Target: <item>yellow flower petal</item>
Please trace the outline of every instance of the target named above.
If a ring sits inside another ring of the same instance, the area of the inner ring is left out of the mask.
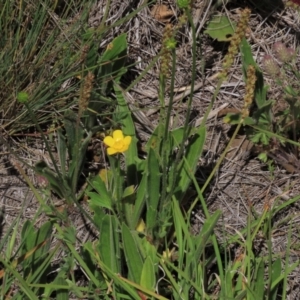
[[[119,152],[114,148],[109,147],[108,149],[107,147],[107,154],[109,155],[113,155]]]
[[[114,131],[113,132],[113,138],[115,141],[119,141],[124,139],[124,136],[122,131],[120,130],[116,130]]]
[[[127,151],[129,147],[129,145],[125,144],[124,144],[123,148],[123,152]]]
[[[131,142],[132,138],[131,136],[126,136],[123,141],[125,145],[129,146]],[[128,150],[128,147],[127,148]]]
[[[103,141],[105,145],[110,146],[108,147],[113,147],[115,143],[115,140],[110,136],[106,136]]]

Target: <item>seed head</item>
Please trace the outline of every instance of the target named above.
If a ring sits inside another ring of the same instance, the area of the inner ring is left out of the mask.
[[[287,63],[291,61],[295,53],[295,51],[291,48],[287,48],[284,44],[280,42],[276,42],[273,47],[275,54],[278,60],[284,63]]]
[[[235,32],[232,37],[230,43],[227,54],[225,55],[223,63],[222,70],[220,74],[220,78],[226,78],[227,76],[228,71],[232,64],[233,64],[235,55],[238,53],[238,48],[242,40],[245,35],[247,29],[251,11],[251,10],[247,8],[242,11],[241,16],[236,28]]]
[[[262,61],[264,69],[267,73],[273,77],[279,76],[277,75],[280,74],[280,69],[279,67],[272,57],[273,56],[267,55],[265,55]]]

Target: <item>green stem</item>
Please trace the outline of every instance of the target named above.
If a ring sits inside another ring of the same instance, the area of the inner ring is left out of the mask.
[[[121,218],[123,218],[122,207],[121,203],[122,199],[122,179],[120,163],[120,154],[115,155],[117,156],[109,156],[110,164],[112,167],[114,181],[114,185],[113,198],[115,203],[114,204],[116,208],[116,212],[120,215]]]
[[[175,75],[176,71],[176,56],[174,50],[172,52],[172,73],[170,89],[170,98],[166,115],[164,122],[164,131],[163,140],[166,141],[162,143],[162,194],[161,199],[164,199],[159,206],[164,207],[170,200],[172,193],[169,194],[168,183],[172,182],[172,178],[174,174],[168,174],[169,164],[169,156],[171,151],[170,146],[171,141],[170,130],[170,120],[172,111],[174,96]]]
[[[183,125],[184,131],[182,141],[184,141],[188,139],[190,133],[190,129],[189,125],[193,99],[193,94],[196,77],[196,29],[194,25],[193,20],[189,8],[187,8],[185,12],[188,18],[191,27],[192,35],[192,67],[191,86],[191,90],[189,98],[187,104],[187,109],[184,126]],[[179,175],[178,169],[180,166],[180,161],[182,158],[184,151],[186,147],[184,142],[179,146],[178,152],[175,159],[173,163],[174,169],[173,173],[170,176],[170,190],[174,189],[176,182],[178,182],[178,173]],[[173,195],[170,193],[170,197]]]
[[[188,18],[191,27],[192,33],[192,42],[193,40],[192,47],[192,70],[191,85],[190,89],[191,89],[190,95],[187,104],[187,109],[184,126],[183,125],[184,130],[183,137],[182,141],[185,141],[186,141],[189,135],[189,128],[190,116],[192,107],[193,95],[194,88],[196,76],[196,30],[193,21],[193,19],[190,13],[189,9],[186,9],[186,14]],[[184,142],[181,143],[183,144],[180,145],[178,153],[176,157],[174,165],[177,166],[179,165],[179,161],[181,158],[185,149],[185,145]],[[174,180],[174,185],[176,181],[177,180]],[[176,170],[175,173],[177,173]]]

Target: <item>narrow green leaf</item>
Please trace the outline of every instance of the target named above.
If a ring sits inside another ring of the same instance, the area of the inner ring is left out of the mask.
[[[154,149],[150,148],[148,153],[147,162],[147,184],[146,191],[147,189],[146,200],[147,209],[146,216],[146,224],[147,230],[152,231],[157,223],[157,210],[159,202],[160,196],[160,181],[161,175],[159,169],[159,162],[157,158]]]
[[[142,213],[145,206],[146,196],[147,192],[146,188],[147,184],[147,174],[145,171],[144,174],[137,189],[136,194],[136,201],[134,206],[134,210],[132,216],[132,224],[133,228],[132,229],[136,228],[140,218],[142,217]]]
[[[214,229],[222,213],[220,210],[218,210],[214,212],[214,213],[209,219],[205,221],[202,228],[200,233],[195,240],[195,244],[196,248],[195,253],[195,257],[196,259],[200,259],[201,255],[202,255],[205,248],[207,242],[211,237],[214,231]]]
[[[56,299],[59,300],[68,300],[69,298],[69,290],[67,289],[57,289],[56,292]],[[68,285],[64,277],[59,277],[55,279],[55,284],[61,285],[62,286],[66,286]]]
[[[129,228],[123,222],[122,227],[122,239],[124,248],[124,252],[126,259],[127,264],[129,271],[129,276],[135,283],[139,283],[140,282],[143,265],[143,263],[142,258],[135,241]]]
[[[176,236],[176,242],[178,245],[178,264],[179,268],[183,268],[185,262],[186,252],[186,251],[190,252],[194,251],[194,247],[192,239],[190,233],[189,235],[189,230],[187,227],[186,221],[183,216],[182,214],[182,210],[180,209],[178,201],[174,199],[172,202],[172,208],[174,224]]]
[[[126,34],[122,34],[115,38],[107,47],[105,51],[101,57],[98,61],[100,65],[99,69],[97,73],[97,77],[101,79],[101,95],[106,96],[111,90],[113,85],[113,81],[119,83],[122,75],[127,71],[125,64],[127,53],[127,45]],[[90,108],[100,113],[101,104],[93,103]]]
[[[116,240],[118,241],[119,236],[117,230],[114,218],[112,216],[106,215],[103,219],[101,224],[99,242],[97,246],[98,253],[101,259],[113,272],[117,273],[121,272],[119,262],[120,257],[119,242],[116,245]]]
[[[244,291],[240,292],[240,294],[235,297],[234,300],[244,300],[247,293],[247,290],[242,290]]]
[[[22,228],[21,235],[22,242],[25,248],[24,249],[24,253],[28,251],[33,248],[34,248],[35,244],[35,241],[36,237],[34,228],[32,222],[28,220],[26,220]]]
[[[291,265],[289,265],[286,269],[285,267],[285,272],[282,272],[280,276],[276,279],[272,280],[271,291],[273,291],[273,289],[277,289],[279,284],[284,278],[285,277],[296,269],[300,265],[300,261],[299,260],[297,261]]]
[[[141,300],[140,296],[138,295],[137,290],[136,288],[137,284],[124,278],[112,271],[104,264],[100,261],[99,263],[100,267],[105,273],[107,275],[113,280],[115,286],[119,287],[119,286],[131,296],[131,298],[130,298],[119,293],[117,293],[117,298],[115,299],[120,299],[120,300],[124,299],[128,299]],[[107,288],[111,288],[110,284]],[[142,287],[139,289],[143,290]],[[166,300],[168,299],[164,299],[162,300]]]
[[[74,155],[72,155],[76,153],[74,152],[79,150],[78,149],[74,147],[78,146],[77,147],[79,146],[79,142],[82,137],[82,133],[79,127],[80,125],[78,118],[78,114],[77,116],[71,109],[65,111],[64,116],[64,127],[66,131],[67,142],[69,155],[71,156],[71,160]]]
[[[264,289],[265,284],[264,277],[265,268],[263,260],[261,258],[257,258],[259,259],[256,259],[256,273],[255,278],[253,281],[253,288],[255,292],[256,296],[256,299],[264,299],[264,295],[265,287]]]
[[[137,141],[134,122],[133,123],[132,114],[124,97],[122,88],[117,84],[115,84],[114,87],[118,105],[116,110],[116,114],[124,114],[122,121],[122,129],[125,136],[131,136],[132,140],[128,150],[126,151],[125,156],[125,161],[127,169],[127,179],[128,185],[134,185],[138,184],[137,175],[136,164],[138,156],[137,145]]]
[[[32,289],[24,279],[24,275],[22,275],[10,264],[5,261],[0,257],[0,261],[4,266],[7,272],[9,272],[14,276],[16,285],[16,288],[22,290],[27,297],[27,299],[33,300],[37,300],[39,299],[32,290]]]
[[[52,222],[46,222],[38,229],[37,234],[36,244],[35,246],[40,243],[50,238],[51,237],[52,229]]]
[[[47,276],[49,273],[55,254],[57,254],[58,247],[56,245],[55,249],[54,249],[42,257],[40,261],[35,265],[37,266],[33,269],[33,273],[27,278],[27,282],[29,283],[44,282],[47,280]],[[49,244],[50,246],[50,241]]]
[[[230,299],[234,299],[233,281],[233,278],[234,274],[230,268],[229,266],[229,270],[225,273],[225,283],[222,283],[222,289],[225,289],[225,295]]]
[[[66,166],[67,166],[66,162],[67,146],[66,141],[61,129],[60,128],[57,132],[57,147],[59,159],[59,161],[61,168],[62,176],[65,177],[66,177]]]
[[[281,259],[279,258],[275,260],[271,267],[271,287],[272,285],[271,295],[270,299],[274,300],[277,299],[277,294],[279,285],[279,282],[277,280],[281,277],[281,273],[282,269],[281,264]],[[277,281],[278,283],[276,286],[275,284],[273,283]]]
[[[129,186],[125,188],[123,192],[122,199],[123,212],[125,215],[126,224],[128,225],[130,229],[135,229],[135,225],[137,225],[133,223],[133,217],[135,202],[135,187],[133,186]]]

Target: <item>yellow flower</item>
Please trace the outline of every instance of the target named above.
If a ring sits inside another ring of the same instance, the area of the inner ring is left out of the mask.
[[[124,138],[123,132],[120,130],[114,130],[112,136],[108,136],[104,138],[104,144],[108,146],[107,150],[107,154],[109,155],[113,155],[117,153],[122,153],[126,151],[129,147],[132,138],[129,136],[125,136]]]

